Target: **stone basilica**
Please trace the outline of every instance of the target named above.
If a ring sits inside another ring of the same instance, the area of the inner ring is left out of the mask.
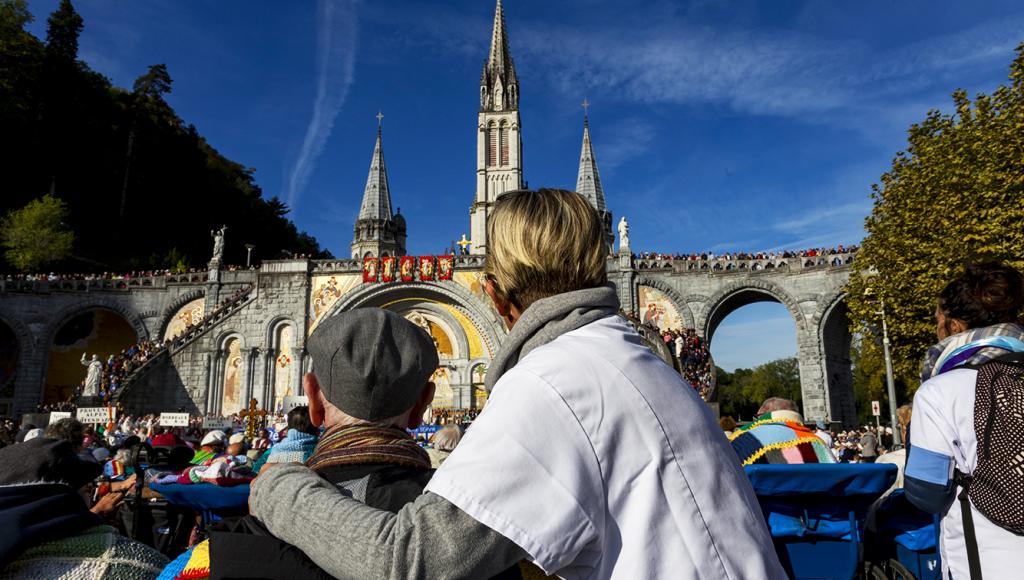
[[[476,191],[470,211],[470,238],[454,256],[406,256],[406,222],[393,211],[380,127],[378,131],[348,259],[264,261],[259,270],[228,270],[215,254],[207,272],[126,280],[0,281],[0,415],[23,413],[40,403],[64,400],[86,374],[79,361],[82,354],[107,356],[143,339],[170,344],[126,377],[114,396],[126,412],[186,411],[217,414],[237,413],[252,397],[265,409],[279,409],[285,396],[302,395],[301,376],[312,368],[304,342],[320,321],[351,308],[378,307],[394,310],[425,328],[433,337],[442,361],[433,378],[438,387],[434,407],[479,408],[487,398],[482,386],[488,365],[507,333],[479,285],[488,245],[485,224],[498,196],[523,186],[520,92],[501,2],[497,2],[489,50],[480,79],[477,142]],[[637,312],[661,328],[692,328],[710,342],[719,323],[735,309],[754,302],[773,301],[784,304],[796,323],[801,386],[806,418],[855,422],[844,294],[851,258],[689,261],[634,259],[626,243],[613,252],[612,214],[606,204],[588,124],[585,119],[576,190],[591,202],[604,220],[609,246],[608,272],[625,310]]]

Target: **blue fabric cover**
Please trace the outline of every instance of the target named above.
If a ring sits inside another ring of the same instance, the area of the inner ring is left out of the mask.
[[[879,506],[876,513],[876,521],[879,534],[910,550],[917,552],[935,549],[937,545],[937,524],[935,515],[922,511],[909,502],[904,491],[899,489],[893,491]]]
[[[868,509],[895,481],[897,470],[896,465],[874,464],[823,464],[767,465],[758,464],[744,467],[757,496],[773,538],[837,539],[860,542]]]
[[[189,508],[199,511],[232,510],[247,508],[250,489],[249,483],[230,487],[223,487],[210,484],[194,484],[190,485],[178,484],[150,484],[149,488],[163,495],[171,504]]]

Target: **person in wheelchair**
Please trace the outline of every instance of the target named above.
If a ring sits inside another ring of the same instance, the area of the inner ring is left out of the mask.
[[[735,429],[729,439],[743,466],[754,464],[782,464],[837,463],[836,459],[828,445],[813,431],[806,426],[795,402],[787,399],[773,397],[764,401],[757,414],[757,418],[751,424]]]

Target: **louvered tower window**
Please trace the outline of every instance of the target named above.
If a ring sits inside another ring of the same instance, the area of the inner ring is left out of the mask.
[[[503,121],[500,128],[500,165],[505,166],[509,165],[509,130],[508,125]]]
[[[498,146],[499,132],[492,123],[488,130],[488,145],[487,166],[493,166],[497,165],[498,159]]]

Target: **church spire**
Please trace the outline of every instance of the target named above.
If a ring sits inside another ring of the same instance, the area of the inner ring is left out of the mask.
[[[388,220],[392,219],[390,192],[382,147],[382,125],[383,113],[377,113],[378,127],[376,142],[372,157],[359,215],[359,219],[373,219]]]
[[[576,191],[585,197],[600,213],[607,210],[605,198],[595,157],[593,151],[589,130],[588,113],[585,112],[584,123],[583,140],[577,180]],[[586,111],[590,104],[585,99],[583,105]]]
[[[497,111],[518,109],[518,82],[513,60],[511,56],[505,22],[502,1],[497,0],[493,26],[490,50],[481,75],[481,110]]]
[[[576,191],[587,199],[590,204],[597,210],[603,226],[608,247],[612,248],[614,241],[614,234],[612,230],[612,215],[607,206],[596,160],[593,150],[589,129],[589,109],[590,103],[585,99],[582,104],[585,112],[584,117],[583,139],[577,180]]]
[[[376,140],[359,214],[355,225],[353,241],[351,245],[352,256],[355,260],[367,257],[400,256],[405,254],[406,229],[405,220],[401,215],[392,214],[391,198],[382,145],[382,113],[377,113],[378,128]]]

